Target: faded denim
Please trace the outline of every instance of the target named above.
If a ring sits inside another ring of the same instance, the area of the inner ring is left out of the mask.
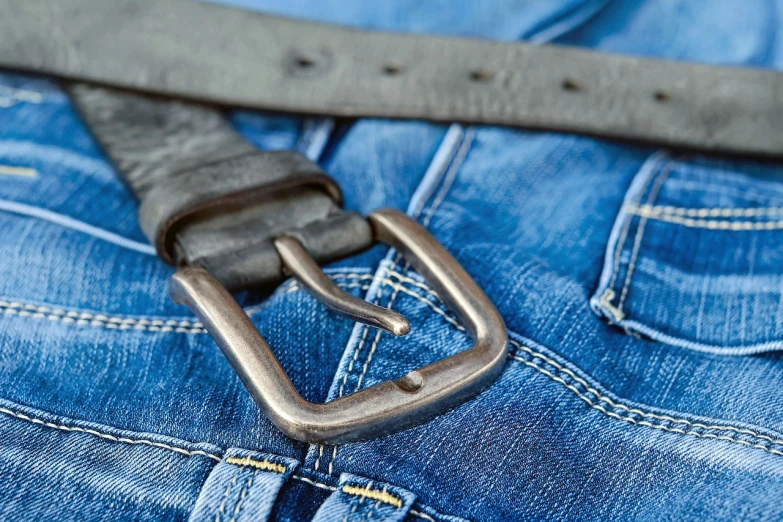
[[[55,81],[2,73],[0,91],[0,516],[4,520],[377,520],[778,520],[783,518],[783,172],[779,164],[689,155],[575,135],[405,121],[362,120],[350,123],[238,112],[231,119],[249,140],[264,149],[298,149],[318,160],[343,188],[347,207],[364,213],[386,205],[415,216],[460,261],[498,307],[510,331],[509,360],[500,379],[477,398],[424,425],[377,440],[335,447],[303,444],[284,437],[261,414],[200,323],[167,298],[166,281],[172,270],[158,260],[138,228],[135,203],[90,137]],[[563,43],[610,51],[695,61],[780,68],[783,45],[777,30],[783,9],[772,1],[579,1],[413,2],[326,2],[258,0],[242,5],[290,15],[373,28]],[[324,402],[404,373],[471,346],[462,328],[425,282],[391,251],[378,247],[330,266],[327,271],[342,288],[403,313],[412,323],[411,334],[400,339],[338,318],[289,280],[268,297],[247,292],[238,296],[305,399]]]

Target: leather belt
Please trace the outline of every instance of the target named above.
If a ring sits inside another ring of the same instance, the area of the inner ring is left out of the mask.
[[[341,209],[341,192],[334,181],[300,153],[283,151],[259,151],[245,141],[214,108],[180,101],[169,101],[83,84],[66,84],[66,88],[88,126],[140,202],[140,224],[162,259],[179,267],[169,284],[172,300],[187,306],[198,316],[267,417],[289,436],[311,443],[343,443],[380,436],[426,421],[472,397],[497,378],[506,359],[507,331],[496,309],[467,273],[430,234],[411,218],[396,210],[373,211],[367,219]],[[227,290],[273,283],[290,274],[323,304],[348,317],[402,336],[410,331],[410,323],[400,314],[347,294],[322,272],[318,264],[359,252],[377,240],[394,246],[429,282],[463,322],[475,341],[474,348],[413,371],[398,379],[384,382],[326,404],[311,404],[297,393],[273,352]]]
[[[370,116],[501,125],[581,133],[705,151],[775,157],[783,157],[783,77],[780,73],[747,68],[706,66],[611,55],[564,47],[363,31],[275,17],[189,0],[0,0],[0,66],[220,104],[289,112],[353,117]]]

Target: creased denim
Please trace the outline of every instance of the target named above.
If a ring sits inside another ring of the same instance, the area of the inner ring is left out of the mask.
[[[783,250],[783,170],[778,163],[698,156],[576,135],[410,121],[305,119],[241,111],[229,115],[238,129],[261,149],[299,149],[320,162],[343,188],[347,208],[364,213],[386,206],[402,209],[420,221],[466,268],[497,306],[510,331],[509,360],[499,380],[473,400],[421,426],[372,441],[335,447],[301,444],[282,435],[261,414],[200,323],[168,299],[166,281],[173,271],[156,258],[136,223],[137,207],[53,80],[3,73],[0,79],[0,516],[4,520],[378,520],[779,520],[783,515]],[[241,3],[248,8],[363,27],[577,45],[608,51],[711,63],[781,67],[780,5],[769,1],[652,1],[332,2],[258,0]],[[470,347],[462,326],[430,287],[393,252],[379,247],[327,267],[327,273],[345,290],[406,315],[413,331],[402,339],[347,321],[326,309],[290,280],[268,297],[248,291],[237,296],[304,398],[323,402],[391,378]]]

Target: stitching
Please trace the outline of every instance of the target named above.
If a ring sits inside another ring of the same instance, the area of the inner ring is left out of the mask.
[[[14,166],[8,165],[0,165],[0,174],[12,176],[28,177],[31,178],[37,177],[38,173],[36,169],[31,168]]]
[[[357,510],[359,505],[363,502],[363,499],[360,499],[359,503],[355,504],[352,508],[351,511],[344,516],[341,522],[348,522],[349,517],[354,514]]]
[[[80,312],[53,307],[28,304],[16,301],[10,301],[0,300],[0,313],[40,319],[46,319],[70,324],[96,326],[123,331],[129,330],[197,334],[208,333],[201,322],[184,319],[170,319],[136,318],[113,315],[102,313]],[[329,276],[334,279],[371,279],[373,275],[358,273],[336,273]],[[289,286],[282,288],[280,292],[286,294],[301,290],[294,280]],[[260,305],[246,309],[246,313],[250,316],[262,310],[264,306]],[[346,288],[364,288],[365,285],[352,283],[345,285],[340,285]]]
[[[508,339],[510,344],[556,368],[584,387],[586,392],[595,395],[598,402],[604,402],[613,408],[644,417],[680,424],[684,424],[692,428],[696,428],[730,432],[746,435],[778,445],[783,445],[783,439],[778,439],[747,429],[724,425],[706,424],[666,415],[647,412],[637,408],[631,408],[604,395],[571,370],[545,355],[521,344],[512,339]],[[65,431],[86,433],[112,441],[147,445],[171,450],[187,456],[198,455],[205,456],[217,461],[221,460],[221,456],[200,450],[190,450],[144,439],[132,439],[105,434],[92,429],[55,424],[1,407],[0,412],[30,422],[48,427]],[[404,287],[395,284],[401,292],[405,293],[429,306],[432,310],[442,316],[446,321],[459,330],[465,331],[464,327],[429,300]],[[389,285],[393,284],[389,279],[383,283]],[[301,480],[309,480],[302,476]]]
[[[21,89],[9,87],[4,85],[0,85],[0,90],[9,94],[3,94],[2,96],[16,100],[35,104],[39,104],[43,101],[44,97],[42,93],[26,89]]]
[[[241,458],[235,457],[226,458],[226,463],[237,465],[243,467],[247,467],[247,466],[266,471],[272,471],[281,474],[286,472],[287,468],[281,464],[272,462],[268,460],[259,461],[251,459],[250,457]]]
[[[0,210],[49,222],[61,227],[85,234],[93,237],[146,255],[155,256],[156,252],[152,245],[134,240],[63,214],[37,206],[4,199],[0,199]]]
[[[363,366],[362,371],[353,392],[358,391],[361,384],[376,351],[380,340],[382,331],[378,329],[376,335],[370,348],[368,356]],[[332,456],[329,463],[328,472],[331,475],[333,471],[333,465],[338,453],[338,446],[334,445]],[[392,309],[392,306],[399,292],[400,285],[394,285],[397,286],[391,296],[387,305],[387,309]],[[340,391],[340,396],[342,396],[342,391],[348,376],[352,369],[352,363],[345,375]],[[369,327],[365,325],[361,344],[364,344]],[[381,284],[386,284],[388,279],[380,278]],[[375,304],[379,303],[380,295],[375,298]],[[354,352],[354,362],[358,354],[358,350]]]
[[[463,140],[443,180],[443,184],[436,198],[422,221],[422,225],[426,228],[429,224],[435,212],[447,195],[456,177],[458,171],[471,148],[476,135],[476,131],[474,127],[469,127],[463,136]]]
[[[642,217],[638,228],[635,235],[631,259],[629,263],[625,280],[620,296],[620,299],[617,308],[621,315],[625,300],[627,296],[633,274],[640,249],[647,221],[647,217]],[[668,163],[664,165],[656,179],[648,198],[649,204],[653,204],[661,188],[668,176],[675,166],[675,162],[672,158]]]
[[[429,522],[437,522],[436,519],[424,513],[410,508],[409,513],[413,515],[428,521]]]
[[[339,488],[320,482],[314,481],[306,477],[295,474],[291,476],[292,478],[306,483],[310,485],[318,488],[327,490],[331,491],[335,491]],[[430,522],[437,522],[437,520],[431,516],[423,512],[414,509],[410,509],[409,513],[417,517],[421,518]],[[437,514],[440,516],[444,516],[445,515]]]
[[[386,487],[382,492],[381,490],[373,489],[368,485],[367,487],[363,487],[348,485],[343,485],[341,488],[342,491],[348,494],[382,502],[383,503],[388,504],[398,509],[402,507],[403,504],[402,499],[386,491]]]
[[[292,475],[292,478],[296,479],[316,487],[336,492],[337,488],[324,483],[314,481],[306,477],[301,476],[297,475]]]
[[[637,208],[647,212],[658,214],[662,213],[682,216],[703,218],[726,217],[746,217],[765,216],[777,214],[783,214],[783,207],[739,208],[690,208],[646,204],[642,205],[633,205]]]
[[[627,239],[632,219],[626,219],[621,233],[616,245],[614,255],[614,259],[612,275],[607,289],[613,288],[617,277],[619,274],[620,262],[620,258],[622,251],[622,247]],[[644,185],[639,192],[636,198],[636,203],[638,204],[646,191],[654,176],[650,176],[646,181]],[[653,156],[647,161],[661,161],[665,154],[660,151]],[[644,170],[644,164],[639,171]],[[614,292],[610,299],[610,300],[614,298]]]
[[[154,441],[143,439],[131,439],[124,437],[118,437],[97,431],[92,429],[73,426],[60,425],[29,416],[25,414],[13,411],[4,407],[0,407],[0,412],[32,423],[64,431],[73,432],[80,432],[90,434],[105,439],[117,442],[122,442],[130,444],[135,444],[146,445],[170,450],[187,456],[200,455],[208,457],[219,462],[221,458],[220,456],[200,450],[189,450]]]
[[[215,522],[220,522],[221,517],[224,511],[228,497],[230,492],[233,488],[241,471],[242,470],[237,470],[228,486],[226,488],[222,500],[215,518]]]
[[[756,222],[748,221],[723,221],[704,219],[685,218],[678,215],[665,213],[640,206],[632,206],[628,205],[624,207],[627,212],[631,214],[643,217],[643,219],[652,219],[681,225],[693,228],[704,228],[716,230],[744,231],[757,230],[772,230],[783,229],[783,221]]]
[[[508,339],[510,344],[528,353],[534,358],[538,358],[562,372],[584,387],[587,392],[595,395],[598,402],[605,402],[613,408],[619,409],[631,414],[635,414],[647,418],[651,418],[679,424],[684,424],[692,428],[698,428],[719,431],[727,431],[751,436],[778,445],[783,445],[783,439],[778,439],[747,429],[724,425],[705,424],[667,415],[646,412],[637,408],[631,408],[604,395],[571,370],[545,355],[521,344],[512,339]],[[400,291],[426,304],[453,326],[464,333],[465,328],[447,314],[436,305],[427,299],[401,286]],[[513,360],[516,356],[510,356]]]
[[[229,522],[235,522],[237,517],[241,510],[244,501],[254,481],[256,472],[254,472],[249,478],[242,490],[239,498],[235,507],[233,511],[232,516]]]
[[[517,356],[510,355],[512,359],[523,362],[549,376],[580,396],[583,400],[587,399],[590,406],[614,418],[635,424],[677,433],[728,441],[766,451],[773,454],[783,456],[783,452],[762,445],[723,435],[695,432],[692,428],[741,434],[776,445],[783,445],[783,440],[771,437],[752,430],[732,426],[700,423],[667,415],[647,412],[637,408],[631,408],[604,395],[571,370],[545,355],[519,343],[512,339],[508,339],[510,344],[536,358],[540,359],[565,374],[585,388],[585,392],[595,396],[595,403],[582,392],[559,377],[536,365]],[[208,457],[216,461],[221,461],[221,456],[200,450],[191,450],[145,439],[131,439],[124,437],[118,437],[87,428],[56,424],[0,407],[0,412],[10,416],[36,424],[69,432],[81,432],[116,442],[145,445],[166,449],[188,456],[199,455]],[[686,425],[687,429],[674,428],[646,421],[637,420],[629,416],[623,417],[605,409],[600,403],[605,403],[612,408],[649,419],[653,419]],[[399,290],[426,304],[443,317],[458,330],[465,329],[429,300],[405,288]],[[318,487],[332,488],[324,484],[316,483],[305,477],[293,476],[299,480],[310,483]]]
[[[783,451],[776,450],[760,444],[756,444],[732,437],[723,435],[719,436],[714,434],[674,428],[661,424],[656,424],[646,421],[640,421],[628,416],[622,416],[607,410],[602,406],[592,401],[589,397],[567,382],[563,379],[553,374],[547,370],[538,366],[533,361],[528,361],[520,357],[512,356],[511,358],[531,367],[555,381],[563,385],[574,393],[591,407],[615,419],[660,430],[687,435],[691,435],[702,438],[729,441],[750,447],[759,449],[775,455],[783,456]]]
[[[344,374],[342,382],[338,391],[338,398],[343,396],[345,386],[349,375],[352,371],[354,365],[358,359],[359,354],[366,341],[367,335],[369,328],[365,325],[363,328],[363,332],[360,341],[356,346],[352,354],[352,358],[346,371]],[[322,443],[319,447],[319,454],[314,465],[314,469],[317,471],[320,465],[320,461],[323,456],[325,447]],[[333,468],[332,462],[337,453],[337,446],[334,446],[333,455],[329,463],[328,474],[331,475]],[[377,305],[381,296],[376,296],[373,302],[373,304]]]

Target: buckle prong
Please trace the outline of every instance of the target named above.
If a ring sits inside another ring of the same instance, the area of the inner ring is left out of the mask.
[[[226,289],[203,268],[181,267],[170,280],[170,293],[174,301],[188,306],[203,323],[261,409],[278,428],[292,438],[310,443],[339,444],[375,438],[419,424],[445,412],[477,394],[497,378],[507,357],[507,333],[502,319],[488,298],[453,257],[418,223],[399,211],[386,209],[371,213],[368,218],[375,238],[396,248],[425,279],[458,317],[475,343],[472,348],[415,370],[396,380],[382,382],[324,404],[310,403],[299,395],[272,351],[246,314]],[[315,271],[306,265],[313,260],[293,247],[289,260],[304,264],[293,269],[302,279],[326,277],[319,269]],[[323,280],[313,285],[306,283],[317,291],[328,287]],[[362,307],[358,311],[350,309],[348,315],[354,317],[370,308]],[[292,242],[283,241],[283,252]]]
[[[288,236],[282,236],[274,239],[274,245],[283,263],[284,268],[299,282],[301,286],[317,299],[336,312],[361,323],[383,329],[397,336],[406,335],[410,330],[410,324],[404,316],[387,308],[369,303],[346,292],[338,287],[322,270],[296,238]]]

